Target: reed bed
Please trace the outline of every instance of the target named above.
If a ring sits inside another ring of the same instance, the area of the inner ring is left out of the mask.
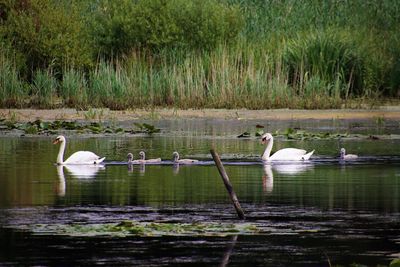
[[[58,82],[52,70],[50,69],[44,70],[38,69],[34,74],[33,80],[30,87],[31,103],[35,106],[42,108],[50,108],[54,107],[55,103],[56,95],[56,90],[58,86]]]

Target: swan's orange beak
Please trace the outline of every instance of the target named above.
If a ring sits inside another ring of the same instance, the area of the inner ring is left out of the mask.
[[[58,144],[59,143],[59,139],[55,139],[55,141],[54,139],[52,143],[54,144]]]
[[[265,137],[261,139],[261,144],[265,144],[267,141],[267,139]]]

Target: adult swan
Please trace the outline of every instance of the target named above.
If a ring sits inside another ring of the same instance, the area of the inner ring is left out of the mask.
[[[58,136],[53,142],[53,144],[57,144],[60,143],[60,147],[56,163],[59,165],[70,165],[68,164],[75,165],[81,165],[98,164],[102,162],[105,158],[105,157],[101,158],[92,152],[88,151],[79,151],[74,153],[65,161],[63,161],[63,157],[65,149],[66,144],[66,140],[64,136]]]
[[[266,144],[267,142],[267,146],[262,156],[262,160],[265,161],[295,161],[308,160],[314,152],[314,150],[308,153],[307,154],[306,150],[294,148],[286,148],[276,151],[271,157],[270,155],[273,145],[273,138],[271,134],[269,133],[265,133],[261,138],[262,144]]]

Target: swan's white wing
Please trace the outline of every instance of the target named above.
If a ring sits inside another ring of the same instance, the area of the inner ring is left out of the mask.
[[[74,153],[63,163],[66,164],[97,164],[102,162],[105,158],[101,158],[92,152],[88,151],[79,151]]]
[[[276,151],[269,159],[270,160],[303,160],[304,155],[307,153],[306,150],[294,148],[287,148]]]

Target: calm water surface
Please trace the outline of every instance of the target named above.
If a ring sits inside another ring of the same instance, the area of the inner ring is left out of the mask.
[[[81,265],[132,266],[308,266],[348,265],[358,263],[370,266],[387,265],[392,259],[400,257],[400,140],[395,138],[380,139],[291,141],[275,140],[276,148],[292,146],[316,150],[316,155],[310,163],[262,165],[258,158],[265,148],[255,139],[237,139],[236,134],[248,128],[249,122],[229,122],[197,125],[193,120],[184,123],[162,122],[164,133],[153,137],[133,136],[85,137],[73,135],[69,137],[66,154],[79,150],[90,150],[108,158],[105,167],[58,167],[54,164],[59,147],[51,144],[53,137],[0,137],[0,266],[77,266]],[[25,226],[40,224],[105,223],[127,220],[170,222],[237,222],[236,215],[209,153],[210,147],[215,147],[225,163],[225,167],[246,214],[247,221],[263,228],[270,228],[270,234],[221,237],[72,237],[46,234],[38,235],[25,230]],[[128,151],[136,156],[141,149],[145,150],[148,157],[162,157],[164,164],[128,167],[124,162]],[[181,157],[192,157],[202,160],[199,165],[174,167],[170,162],[174,150],[180,151]],[[360,159],[353,162],[341,162],[336,158],[342,145],[350,152],[360,154]],[[370,131],[374,134],[385,134],[398,131],[398,127],[378,129],[358,124],[356,131]],[[313,129],[349,129],[349,125],[333,125],[329,123],[308,126]],[[277,129],[288,125],[272,125]]]

